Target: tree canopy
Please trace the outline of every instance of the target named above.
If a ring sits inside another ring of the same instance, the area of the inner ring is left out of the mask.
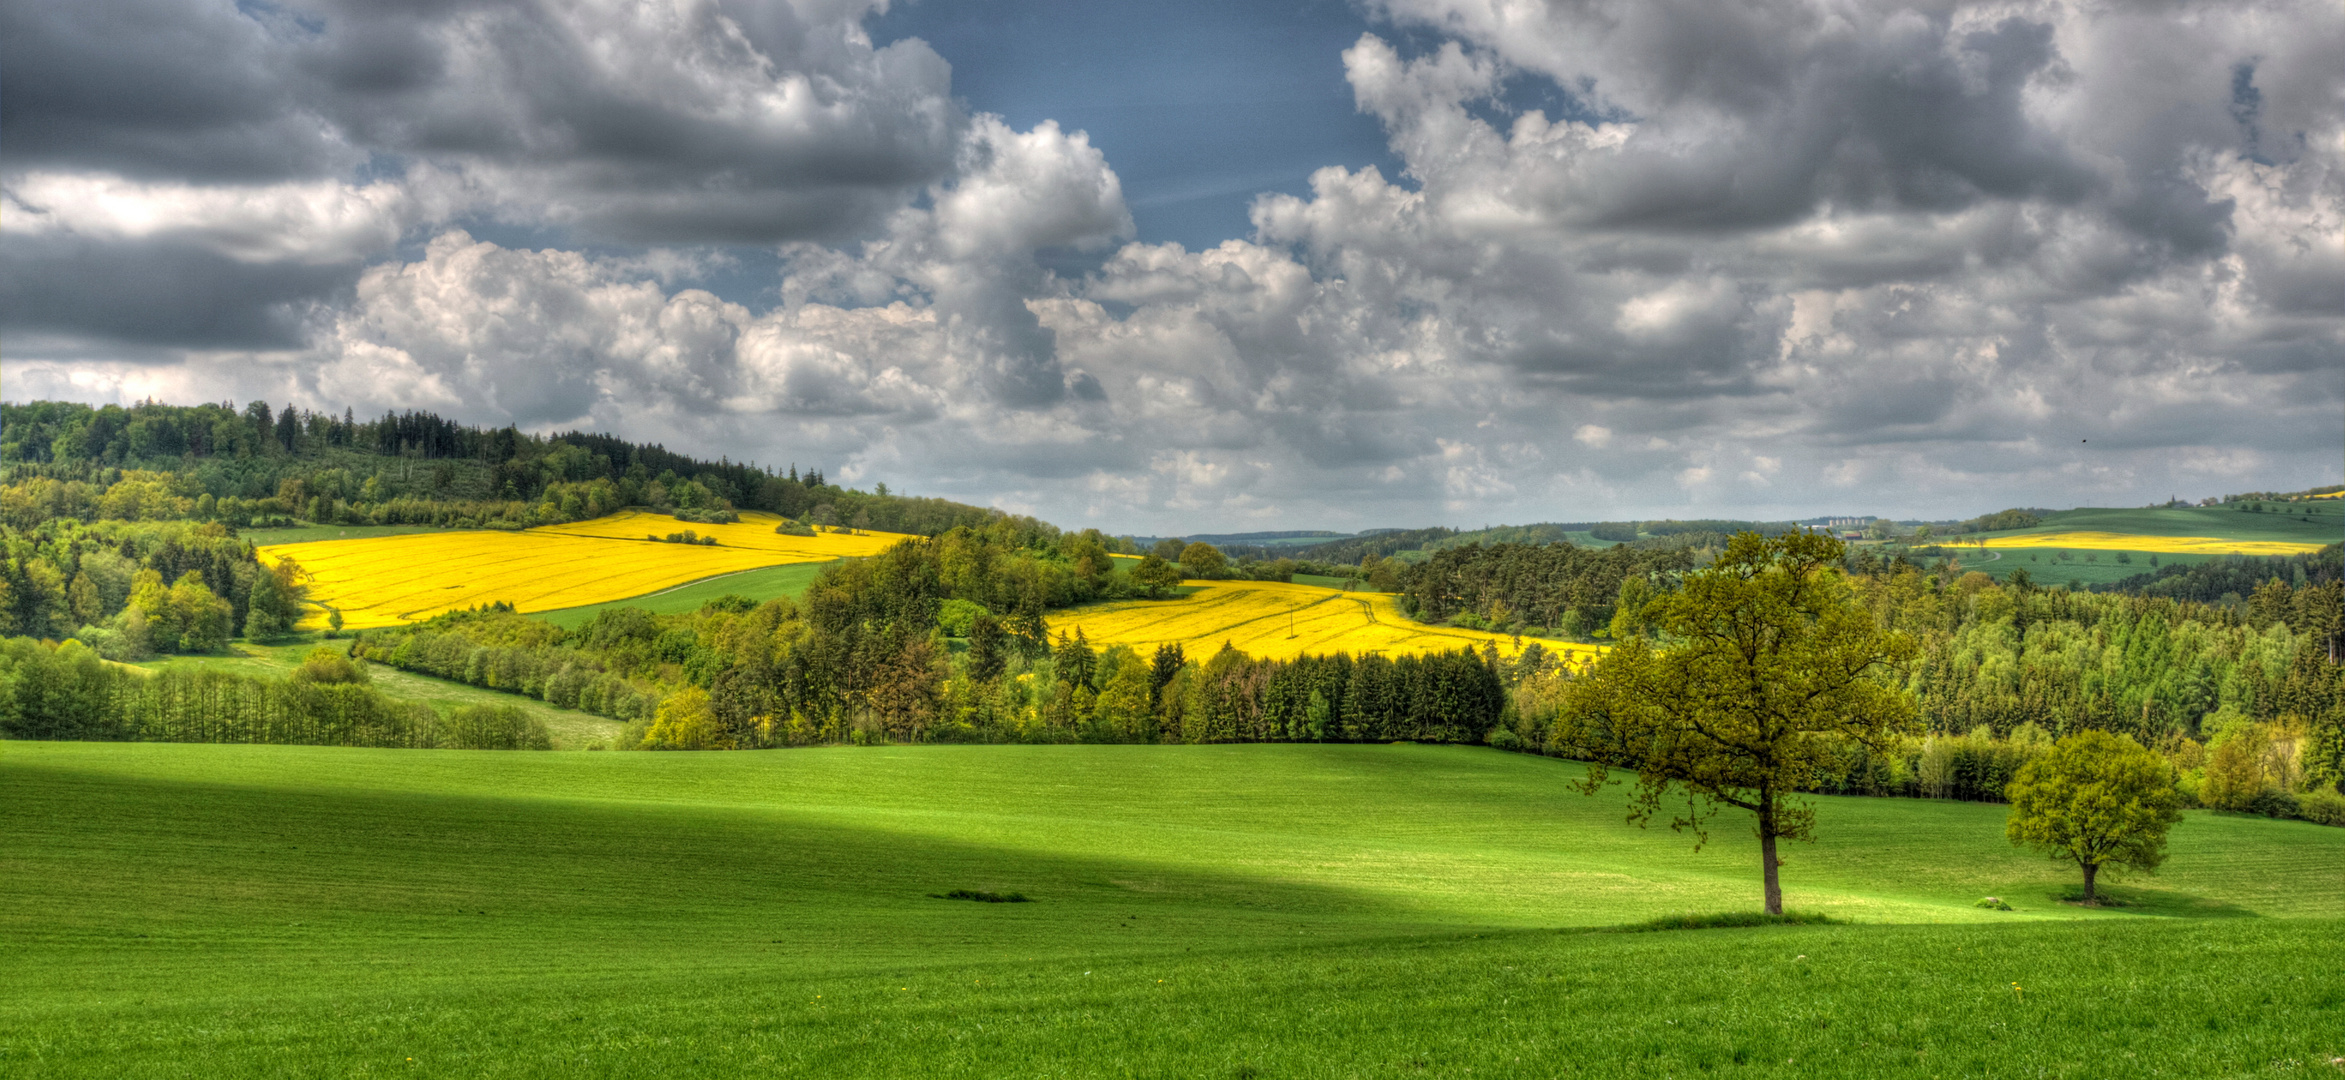
[[[2182,817],[2172,767],[2128,737],[2088,729],[2057,741],[2051,752],[2023,766],[2008,790],[2010,805],[2006,836],[2015,844],[2031,847],[2062,861],[2074,861],[2083,872],[2083,903],[2097,904],[2096,879],[2099,867],[2109,864],[2152,872],[2163,860],[2167,831]]]
[[[1813,839],[1814,813],[1797,793],[1814,787],[1823,765],[1850,741],[1878,747],[1913,726],[1916,709],[1910,697],[1886,677],[1913,657],[1916,646],[1906,634],[1883,629],[1855,599],[1838,570],[1844,548],[1831,537],[1798,534],[1769,538],[1748,532],[1735,536],[1711,568],[1688,575],[1680,588],[1644,602],[1639,620],[1659,635],[1626,639],[1571,689],[1561,718],[1563,744],[1591,762],[1584,790],[1594,793],[1612,768],[1634,771],[1639,779],[1631,820],[1648,821],[1675,795],[1686,801],[1670,822],[1706,840],[1705,821],[1726,806],[1752,812],[1760,844],[1766,911],[1782,913],[1777,839]]]

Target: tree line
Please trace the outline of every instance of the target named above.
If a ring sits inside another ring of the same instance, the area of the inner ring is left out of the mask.
[[[1849,600],[1885,631],[1909,636],[1911,657],[1878,676],[1914,703],[1916,725],[1891,739],[1832,741],[1815,749],[1802,789],[1821,793],[1917,796],[2001,801],[2017,774],[2062,739],[2089,730],[2119,735],[2155,752],[2175,771],[2181,796],[2191,805],[2345,823],[2345,606],[2345,586],[2332,571],[2339,548],[2330,548],[2300,586],[2274,575],[2239,603],[2211,603],[1998,584],[1984,574],[1929,573],[1903,560],[1847,558],[1836,571]],[[1515,679],[1507,728],[1492,737],[1501,745],[1569,756],[1587,754],[1586,710],[1573,711],[1574,673],[1559,671]],[[1629,579],[1623,592],[1646,590],[1611,626],[1617,640],[1666,642],[1670,636],[1645,622],[1642,612],[1681,587],[1667,579],[1648,584]]]
[[[72,519],[51,519],[27,530],[0,526],[0,634],[23,634],[46,638],[75,637],[113,659],[134,660],[158,653],[215,651],[233,637],[267,638],[283,631],[299,618],[305,590],[298,567],[286,562],[272,569],[259,564],[252,546],[217,523],[104,521],[87,525]]]
[[[443,715],[426,704],[391,699],[368,685],[364,668],[333,649],[316,650],[291,677],[281,680],[209,670],[146,671],[108,663],[77,640],[57,643],[18,637],[0,640],[0,736],[18,739],[290,744],[400,748],[549,749],[551,737],[541,721],[510,705],[463,706]]]
[[[301,520],[332,524],[405,524],[517,528],[593,517],[638,504],[700,520],[720,520],[735,510],[761,510],[816,524],[933,535],[959,525],[978,525],[1009,516],[988,508],[892,493],[881,483],[864,492],[829,482],[821,471],[703,460],[606,435],[576,432],[547,436],[460,424],[428,413],[401,412],[370,421],[254,402],[239,410],[227,404],[103,406],[47,401],[0,405],[0,520],[24,528],[52,518],[151,520],[194,518],[245,527]],[[1056,531],[1032,518],[1016,518],[1023,529]]]

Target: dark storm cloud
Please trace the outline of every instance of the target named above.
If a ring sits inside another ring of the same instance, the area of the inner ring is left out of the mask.
[[[304,107],[307,87],[293,64],[296,47],[279,35],[287,27],[242,14],[231,4],[156,0],[101,0],[87,3],[14,3],[0,6],[0,130],[5,132],[8,171],[42,168],[95,168],[141,178],[244,181],[325,175],[350,166],[354,156],[322,119]]]
[[[102,326],[109,338],[130,343],[203,349],[283,350],[302,347],[311,340],[313,311],[320,303],[346,294],[358,275],[356,266],[322,267],[283,262],[248,264],[203,247],[172,241],[125,244],[92,243],[70,236],[11,237],[0,249],[0,305],[9,329],[72,335]]]

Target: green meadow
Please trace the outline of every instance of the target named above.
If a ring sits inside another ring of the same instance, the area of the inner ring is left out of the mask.
[[[604,610],[628,607],[639,608],[661,615],[696,611],[708,602],[730,595],[761,601],[783,596],[798,597],[805,592],[828,562],[788,564],[708,578],[659,592],[622,600],[539,613],[534,616],[571,630],[583,626]]]
[[[1628,932],[1649,919],[1757,908],[1756,852],[1741,822],[1723,818],[1698,852],[1689,836],[1627,826],[1619,789],[1581,797],[1573,764],[1479,749],[1408,746],[926,746],[700,754],[381,751],[309,747],[0,743],[0,1076],[1548,1077],[1553,1076],[2321,1076],[2345,1050],[2345,829],[2194,812],[2176,829],[2166,869],[2117,883],[2124,907],[2085,911],[2057,900],[2072,873],[2006,845],[1998,805],[1821,798],[1818,844],[1794,847],[1785,877],[1790,905],[1834,924]],[[1028,896],[1029,904],[939,900],[954,889]]]

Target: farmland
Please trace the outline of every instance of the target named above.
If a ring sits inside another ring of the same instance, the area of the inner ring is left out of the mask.
[[[659,615],[695,611],[710,601],[731,595],[761,601],[778,597],[796,597],[802,595],[826,563],[794,563],[714,577],[655,593],[589,605],[543,612],[538,617],[569,630],[585,625],[602,611],[620,607],[640,608]]]
[[[2192,812],[2161,875],[2119,883],[2131,907],[2086,912],[2052,900],[2068,875],[2002,841],[2000,806],[1909,800],[1819,799],[1820,842],[1799,852],[1787,879],[1791,905],[1847,920],[1838,925],[1617,934],[1593,931],[1679,912],[1748,909],[1755,901],[1755,851],[1738,824],[1697,852],[1687,837],[1623,825],[1619,795],[1571,795],[1571,764],[1479,749],[1417,747],[893,747],[712,755],[514,754],[275,747],[13,743],[0,756],[8,980],[0,980],[0,1068],[20,1075],[809,1076],[1608,1076],[1727,1071],[1737,1075],[2308,1076],[2344,1051],[2345,900],[2322,883],[2345,858],[2345,830]],[[929,896],[956,888],[1026,893],[1033,904],[954,903]],[[2013,913],[1973,907],[1983,893],[2011,899]]]
[[[2032,528],[1961,536],[1944,543],[1945,550],[1970,570],[1980,570],[2002,580],[2021,568],[2040,582],[2106,585],[2152,570],[2154,566],[2193,565],[2215,559],[2297,554],[2316,551],[2345,535],[2345,515],[2335,503],[2270,503],[2266,513],[2249,512],[2237,506],[2130,509],[2081,509],[2049,513]]]
[[[1286,659],[1305,654],[1381,652],[1398,655],[1494,645],[1508,655],[1520,649],[1518,640],[1503,634],[1420,624],[1401,612],[1389,594],[1342,591],[1317,585],[1251,581],[1193,582],[1177,600],[1105,603],[1056,613],[1048,619],[1052,632],[1072,634],[1079,627],[1095,646],[1129,645],[1147,652],[1162,644],[1177,643],[1191,656],[1208,656],[1225,642],[1255,657]],[[1596,655],[1594,646],[1542,640],[1542,646],[1584,660]]]
[[[2037,549],[2067,549],[2165,554],[2266,556],[2305,554],[2320,550],[2323,544],[2272,540],[2237,540],[2218,537],[2176,536],[2152,536],[2079,531],[2075,532],[2035,533],[1987,538],[1976,546],[1988,550]]]
[[[809,537],[778,535],[773,530],[781,518],[747,513],[738,525],[695,525],[659,515],[631,511],[585,522],[520,531],[423,532],[380,538],[314,541],[262,548],[261,558],[268,563],[291,557],[312,576],[311,600],[322,608],[340,611],[349,629],[381,628],[421,620],[446,611],[504,602],[523,612],[555,611],[634,597],[717,576],[761,568],[873,554],[904,537],[873,533],[823,533]],[[686,530],[719,537],[718,545],[667,543],[646,539]],[[323,625],[322,609],[303,622],[305,626]]]

